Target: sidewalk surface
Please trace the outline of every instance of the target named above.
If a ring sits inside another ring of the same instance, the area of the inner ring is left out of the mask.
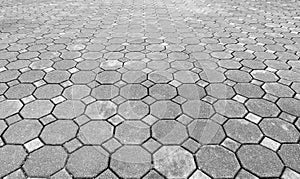
[[[78,178],[115,179],[119,178],[156,179],[170,178],[185,179],[234,178],[246,179],[271,178],[300,179],[300,1],[286,0],[0,0],[0,178],[10,179],[35,178],[67,179]]]

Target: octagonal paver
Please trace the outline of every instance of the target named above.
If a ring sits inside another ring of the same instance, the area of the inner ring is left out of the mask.
[[[81,177],[79,178],[86,177],[94,177],[101,173],[108,165],[108,154],[104,149],[99,146],[84,146],[70,155],[68,159],[66,167],[71,174],[75,177]]]
[[[28,175],[33,177],[42,176],[48,176],[48,177],[63,168],[64,165],[67,158],[67,154],[61,146],[45,146],[35,151],[29,155],[23,166],[23,167],[25,171]]]
[[[181,114],[181,110],[180,106],[176,103],[175,103],[171,101],[165,100],[163,101],[158,101],[154,103],[150,106],[150,113],[155,116],[159,118],[160,119],[174,119]]]
[[[250,83],[239,83],[234,86],[234,89],[236,92],[238,94],[248,98],[259,98],[263,96],[264,94],[264,92],[261,87]]]
[[[251,99],[247,101],[246,104],[245,104],[249,111],[262,117],[275,117],[279,114],[280,110],[279,109],[275,104],[264,99]]]
[[[210,95],[218,99],[229,99],[233,97],[235,93],[234,93],[233,89],[229,86],[221,83],[217,83],[215,84],[211,84],[206,87],[206,92],[207,90],[208,95]]]
[[[147,115],[149,112],[149,107],[144,102],[140,101],[135,101],[131,100],[133,101],[126,101],[126,102],[121,104],[118,109],[118,113],[126,119],[140,119]]]
[[[259,127],[252,123],[244,119],[229,119],[224,126],[224,128],[226,132],[227,135],[233,139],[241,143],[258,143],[263,136],[262,132],[260,131]]]
[[[195,120],[188,125],[189,136],[196,140],[197,141],[201,144],[218,144],[225,138],[225,134],[222,128],[222,126],[210,120],[206,119],[199,119]]]
[[[163,144],[179,144],[185,140],[188,136],[185,126],[180,123],[176,121],[170,120],[161,120],[159,121],[153,125],[151,130],[152,132],[152,136]]]
[[[40,99],[51,99],[61,94],[63,90],[63,89],[60,85],[56,84],[48,84],[44,85],[36,89],[33,95],[37,98]]]
[[[178,94],[183,97],[189,100],[199,100],[205,96],[206,94],[205,90],[201,87],[195,84],[183,84],[177,88],[178,90]]]
[[[7,130],[4,132],[3,137],[7,143],[22,144],[24,144],[29,141],[37,137],[42,129],[42,124],[35,120],[25,120],[27,119],[20,121],[9,126]]]
[[[121,78],[121,74],[117,72],[113,71],[104,71],[98,74],[97,75],[96,80],[102,84],[112,84],[120,80]]]
[[[169,99],[171,99],[176,96],[177,92],[176,93],[176,88],[175,88],[172,86],[168,84],[156,84],[152,86],[151,87],[149,90],[149,95],[153,97],[158,100]]]
[[[78,128],[76,124],[72,121],[68,120],[59,120],[47,125],[43,130],[40,136],[43,141],[47,144],[62,144],[75,137]]]
[[[92,119],[103,120],[103,119],[107,119],[115,114],[117,109],[116,110],[117,106],[115,104],[109,101],[97,101],[88,105],[86,108],[85,114]]]
[[[81,101],[73,100],[67,100],[55,106],[54,111],[53,109],[53,113],[57,118],[64,119],[71,119],[80,116],[84,111],[85,106]]]
[[[113,98],[117,96],[119,92],[119,90],[116,86],[112,85],[101,85],[97,87],[93,89],[92,88],[92,92],[91,95],[97,99],[104,100],[112,99]]]
[[[217,112],[227,117],[235,118],[236,117],[243,117],[247,112],[247,111],[243,104],[240,103],[232,100],[218,100],[214,105],[215,108]]]
[[[22,146],[12,145],[5,145],[5,146],[0,148],[0,167],[0,177],[2,177],[6,175],[20,167],[27,154],[26,153]]]
[[[214,110],[211,105],[205,102],[198,100],[190,100],[186,102],[182,105],[183,110],[183,114],[184,113],[192,117],[193,118],[209,118],[214,112]]]
[[[5,96],[9,99],[20,99],[27,96],[31,95],[35,89],[35,87],[31,84],[18,84],[16,85],[11,87],[5,92]]]
[[[154,165],[154,167],[165,176],[168,178],[185,178],[192,173],[192,171],[196,169],[196,167],[192,154],[180,147],[176,146],[165,146],[161,148],[153,155]]]
[[[282,98],[278,100],[277,104],[281,110],[292,115],[296,116],[300,116],[300,109],[298,107],[300,104],[300,100],[292,98]]]
[[[146,150],[139,146],[123,146],[114,153],[111,157],[110,168],[114,170],[120,177],[127,178],[139,178],[145,174],[150,170],[151,166],[151,155]]]
[[[9,116],[19,112],[23,105],[22,104],[19,100],[6,100],[1,102],[0,103],[0,118],[7,118]]]
[[[148,125],[139,121],[125,121],[116,128],[115,136],[121,143],[126,144],[139,144],[143,143],[146,139],[150,137],[150,129]]]
[[[120,93],[120,95],[127,99],[141,99],[146,96],[148,92],[147,93],[147,88],[139,84],[129,84],[121,88]]]
[[[283,144],[278,152],[279,155],[282,159],[285,165],[286,165],[294,170],[299,173],[300,172],[300,168],[299,164],[300,160],[300,145],[298,144]]]
[[[276,153],[270,150],[259,145],[243,145],[238,151],[237,155],[239,158],[244,168],[254,173],[260,177],[267,177],[265,176],[273,177],[277,177],[281,174],[284,165],[276,154]]]
[[[108,139],[113,136],[113,127],[106,121],[91,121],[84,125],[85,126],[80,127],[78,135],[79,139],[85,144],[95,144],[93,145],[99,144],[97,145],[101,144]]]
[[[229,178],[233,177],[237,173],[240,168],[238,161],[233,153],[226,149],[220,146],[210,145],[212,146],[204,146],[200,148],[196,155],[196,159],[198,164],[198,167],[207,173],[216,178]]]
[[[49,100],[36,100],[32,102],[25,105],[20,112],[21,115],[25,118],[39,118],[48,114],[51,112],[54,106]]]

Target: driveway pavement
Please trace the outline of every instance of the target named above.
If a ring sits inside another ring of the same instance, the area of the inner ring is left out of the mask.
[[[300,2],[291,0],[0,0],[0,178],[9,179],[38,178],[65,179],[78,178],[115,179],[120,178],[131,179],[135,178],[142,179],[184,178],[188,179],[231,178],[248,179],[269,178],[300,179]]]

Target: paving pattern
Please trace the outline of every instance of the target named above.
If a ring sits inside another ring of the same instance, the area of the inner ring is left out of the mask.
[[[0,0],[0,178],[8,179],[39,178],[63,179],[80,178],[112,179],[123,178],[155,179],[172,178],[204,179],[215,178],[237,178],[242,179],[269,178],[300,179],[300,1],[290,0],[21,0]]]

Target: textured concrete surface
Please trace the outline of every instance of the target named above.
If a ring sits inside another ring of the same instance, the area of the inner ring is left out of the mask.
[[[0,0],[0,178],[10,179],[37,178],[63,179],[80,178],[112,179],[123,178],[155,179],[172,178],[201,179],[224,178],[269,178],[300,179],[300,2],[293,0]]]

